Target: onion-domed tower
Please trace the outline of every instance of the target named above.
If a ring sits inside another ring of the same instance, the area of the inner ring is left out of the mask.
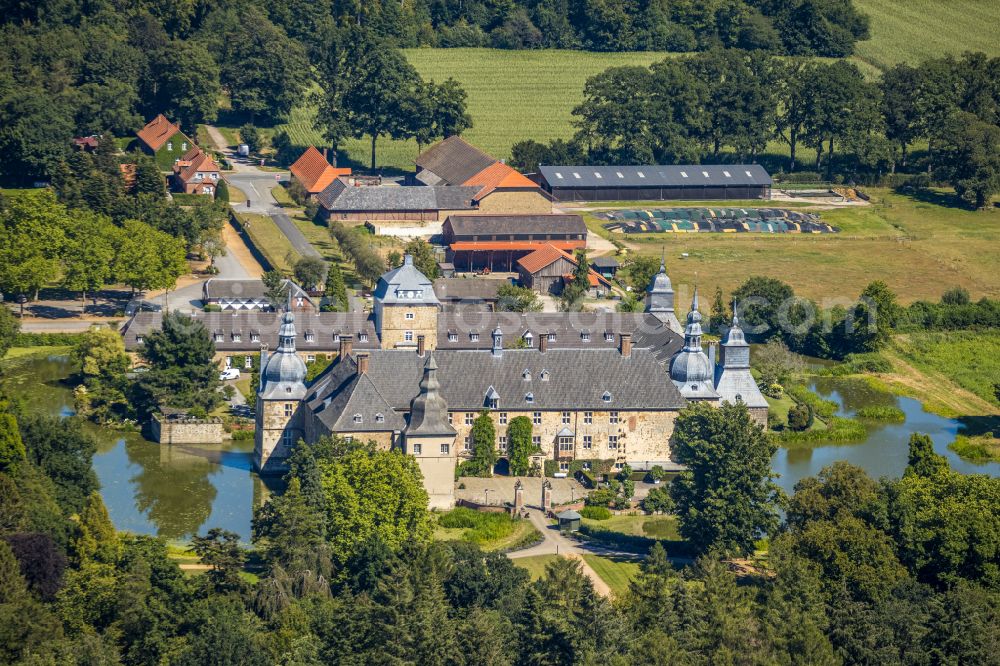
[[[674,292],[670,279],[665,270],[665,257],[662,257],[659,271],[653,278],[646,291],[645,311],[652,314],[669,328],[678,334],[682,334],[683,330],[676,316],[674,306]]]
[[[286,469],[285,460],[289,457],[292,448],[304,435],[302,404],[306,394],[306,365],[297,353],[295,344],[296,334],[294,323],[295,318],[290,308],[283,315],[279,333],[279,346],[269,358],[265,348],[261,353],[261,368],[255,418],[256,431],[253,461],[256,469],[262,473],[280,473]]]
[[[724,335],[721,345],[721,359],[715,370],[715,389],[723,402],[742,403],[746,405],[752,417],[763,426],[767,425],[768,403],[760,391],[750,371],[750,347],[739,324],[737,306],[734,302],[732,325]]]
[[[710,360],[703,350],[701,342],[702,334],[701,324],[702,316],[698,309],[698,295],[696,287],[684,330],[685,342],[684,348],[672,358],[670,365],[670,378],[677,387],[682,396],[689,400],[718,400],[718,395],[714,389],[714,369]]]

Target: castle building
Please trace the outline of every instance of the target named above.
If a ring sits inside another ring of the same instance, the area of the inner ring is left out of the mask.
[[[676,316],[674,306],[674,291],[669,277],[665,270],[665,257],[661,262],[660,268],[647,289],[645,308],[645,312],[651,313],[673,331],[679,335],[683,333],[683,329]]]
[[[533,461],[550,472],[568,472],[573,462],[585,468],[609,461],[614,468],[648,469],[654,465],[671,466],[670,439],[677,414],[693,400],[744,402],[759,421],[766,424],[766,404],[749,374],[749,349],[736,317],[724,339],[720,367],[704,351],[696,290],[682,338],[657,315],[673,315],[672,291],[663,266],[647,292],[656,311],[641,313],[573,313],[441,312],[431,284],[407,256],[402,266],[382,276],[375,291],[373,313],[378,344],[356,349],[351,333],[340,334],[336,360],[306,387],[304,364],[296,352],[295,316],[289,311],[283,315],[278,348],[264,363],[258,398],[254,465],[263,472],[284,471],[286,459],[300,438],[310,443],[327,434],[368,441],[383,449],[397,448],[416,457],[433,507],[445,509],[454,505],[454,472],[457,462],[472,455],[471,431],[476,418],[484,412],[493,420],[500,455],[507,454],[507,428],[516,417],[525,417],[532,425]]]

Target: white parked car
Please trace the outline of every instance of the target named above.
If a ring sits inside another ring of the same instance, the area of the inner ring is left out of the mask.
[[[223,381],[230,380],[236,380],[241,377],[241,373],[239,369],[231,367],[226,369],[220,373],[219,379]]]

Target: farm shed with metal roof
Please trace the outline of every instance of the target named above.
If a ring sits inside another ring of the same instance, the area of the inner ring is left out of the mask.
[[[739,165],[553,166],[540,166],[539,171],[542,187],[556,199],[562,201],[660,200],[770,199],[772,179],[762,166],[752,165]]]

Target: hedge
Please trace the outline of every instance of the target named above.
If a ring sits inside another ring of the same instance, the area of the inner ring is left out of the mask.
[[[76,344],[84,337],[85,333],[41,333],[21,332],[16,335],[12,347],[19,347],[60,346],[72,346]]]

